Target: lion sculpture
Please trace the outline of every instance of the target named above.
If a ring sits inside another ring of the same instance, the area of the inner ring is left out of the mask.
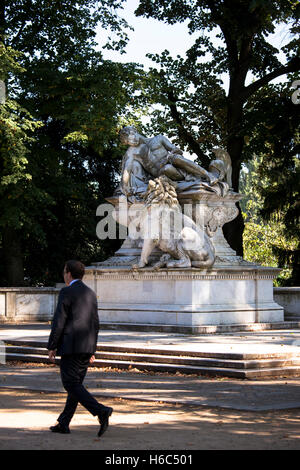
[[[133,266],[133,269],[142,268],[148,264],[149,257],[156,246],[165,253],[153,267],[157,269],[164,266],[168,268],[184,268],[188,267],[209,268],[214,264],[215,258],[215,251],[210,238],[205,229],[197,226],[191,218],[183,214],[177,198],[176,189],[176,182],[172,181],[165,176],[162,176],[149,181],[147,190],[144,196],[144,207],[140,221],[140,231],[143,242],[141,256],[138,264]]]

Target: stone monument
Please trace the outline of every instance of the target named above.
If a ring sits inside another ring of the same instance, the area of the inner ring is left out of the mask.
[[[117,222],[128,229],[128,235],[120,249],[108,260],[94,264],[86,269],[85,282],[95,290],[98,297],[100,322],[135,327],[166,327],[170,330],[197,332],[197,328],[206,325],[230,325],[277,322],[283,321],[283,308],[273,301],[273,281],[279,270],[275,268],[259,266],[244,260],[232,250],[223,236],[222,226],[239,215],[236,203],[243,197],[231,189],[231,159],[227,152],[219,148],[213,150],[214,157],[207,170],[183,156],[183,152],[162,135],[146,138],[138,133],[135,128],[130,126],[122,129],[120,139],[128,148],[122,160],[121,183],[115,194],[107,199],[114,207],[113,216]]]

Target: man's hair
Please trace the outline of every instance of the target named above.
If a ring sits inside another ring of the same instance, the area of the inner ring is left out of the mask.
[[[84,275],[85,271],[85,267],[84,264],[79,261],[75,260],[70,260],[65,263],[65,268],[66,272],[70,272],[73,279],[82,279]]]

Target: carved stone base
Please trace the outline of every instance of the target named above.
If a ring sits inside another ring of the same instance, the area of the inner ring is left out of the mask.
[[[178,194],[178,199],[184,214],[189,217],[198,225],[200,229],[205,230],[211,237],[215,252],[215,259],[214,266],[218,267],[243,266],[253,266],[253,264],[246,261],[241,257],[236,255],[236,252],[230,247],[223,234],[222,228],[224,224],[229,222],[235,218],[238,214],[238,210],[236,203],[244,196],[238,193],[230,192],[224,197],[208,192],[203,192],[194,194]],[[120,249],[116,252],[114,256],[103,262],[93,264],[96,266],[101,267],[126,267],[131,268],[132,265],[137,263],[141,254],[142,246],[142,240],[130,237],[130,231],[128,237],[124,242]],[[114,205],[115,210],[114,215],[115,220],[128,226],[130,221],[130,217],[127,212],[128,208],[127,203],[124,207],[124,199],[116,197],[111,197],[106,200]],[[163,252],[157,249],[152,252],[149,260],[149,264],[155,264],[160,258]],[[144,203],[135,203],[135,211],[139,208],[142,211]]]
[[[227,267],[237,265],[253,265],[253,263],[249,263],[241,257],[237,256],[235,251],[230,247],[223,234],[222,228],[224,224],[234,220],[238,214],[238,209],[236,204],[244,195],[232,192],[223,197],[210,193],[199,194],[192,197],[187,195],[178,195],[179,201],[185,214],[192,218],[196,224],[206,228],[212,237],[212,243],[215,249],[216,260],[213,266],[225,266]]]
[[[120,267],[103,267],[91,266],[86,269],[84,282],[96,291],[98,302],[100,323],[128,324],[137,325],[141,324],[156,325],[189,326],[239,324],[281,322],[284,318],[283,308],[273,301],[273,280],[278,274],[279,269],[254,266],[214,267],[209,270],[201,270],[193,268],[160,270],[156,272],[147,268],[136,271]]]

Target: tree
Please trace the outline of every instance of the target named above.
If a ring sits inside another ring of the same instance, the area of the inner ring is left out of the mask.
[[[20,273],[23,273],[23,260],[21,255],[20,240],[20,232],[15,230],[15,225],[20,225],[19,218],[19,213],[20,209],[16,203],[20,195],[20,189],[31,177],[27,170],[28,143],[31,141],[34,130],[41,124],[38,121],[34,120],[32,116],[14,100],[8,99],[4,95],[0,110],[0,212],[1,216],[0,220],[0,224],[2,235],[3,254],[4,264],[8,278],[12,280],[12,283],[18,285],[21,281]],[[2,81],[9,73],[23,71],[22,67],[16,62],[16,58],[20,55],[10,47],[6,47],[0,43],[0,55],[1,77]]]
[[[243,235],[244,259],[265,266],[281,267],[282,269],[278,277],[275,281],[275,285],[282,285],[293,284],[291,263],[281,260],[277,253],[283,252],[296,252],[298,243],[298,237],[295,231],[293,235],[287,234],[284,222],[284,214],[278,210],[274,210],[267,220],[263,218],[264,197],[261,193],[270,189],[270,181],[269,174],[262,175],[260,170],[263,160],[262,156],[255,156],[252,161],[243,166],[241,173],[241,191],[245,196],[241,203],[241,209],[245,223],[245,227]]]
[[[204,165],[208,163],[208,150],[215,144],[225,147],[231,156],[233,169],[233,189],[238,192],[241,164],[251,158],[251,145],[245,146],[246,141],[251,144],[252,133],[248,126],[249,101],[256,99],[257,94],[275,78],[300,70],[299,44],[294,35],[300,31],[296,21],[299,16],[300,2],[281,0],[274,1],[264,0],[155,0],[141,0],[135,14],[154,18],[172,24],[188,21],[189,33],[198,33],[194,45],[186,52],[186,58],[178,57],[174,60],[166,50],[161,56],[152,55],[153,60],[159,64],[160,69],[153,69],[149,90],[152,102],[163,104],[164,112],[156,111],[154,115],[157,120],[157,127],[164,128],[168,127],[181,145],[185,145],[191,153],[195,153]],[[269,37],[279,23],[287,25],[292,40],[280,50],[285,54],[286,62],[282,64],[278,57],[279,50],[270,44]],[[240,214],[236,220],[224,226],[225,235],[232,247],[241,255],[242,247],[243,220]],[[221,78],[222,74],[227,74],[229,81],[228,93],[225,93]],[[254,76],[253,81],[247,85],[246,79],[249,72]],[[219,43],[213,42],[214,37]]]
[[[50,201],[42,201],[29,209],[33,225],[38,231],[29,230],[27,238],[23,240],[26,263],[25,275],[33,282],[42,282],[46,284],[56,282],[61,273],[61,267],[66,258],[77,257],[87,263],[105,258],[118,248],[118,241],[101,241],[96,238],[96,209],[99,204],[105,202],[105,197],[111,195],[118,182],[117,175],[119,171],[121,153],[118,141],[118,130],[121,120],[128,117],[128,107],[135,89],[139,88],[140,74],[136,66],[102,62],[89,69],[87,64],[76,72],[70,67],[67,72],[54,75],[50,88],[48,81],[33,89],[26,89],[30,96],[27,100],[27,105],[33,111],[38,110],[44,125],[36,133],[36,139],[31,146],[30,170],[34,184],[40,188],[46,188]],[[36,239],[37,243],[33,245],[32,240]]]
[[[241,191],[247,195],[242,204],[242,209],[245,215],[246,229],[244,236],[245,255],[248,260],[278,266],[289,270],[289,276],[281,276],[280,284],[291,285],[299,285],[299,231],[300,211],[299,207],[300,187],[300,169],[299,160],[300,142],[299,138],[300,124],[300,118],[299,111],[291,99],[289,84],[269,85],[260,95],[260,99],[252,103],[251,120],[249,124],[253,131],[252,148],[255,152],[253,159],[246,164],[247,170],[242,172],[241,185]],[[259,114],[261,123],[257,118]]]
[[[53,279],[58,276],[57,266],[70,252],[82,254],[90,240],[91,221],[83,237],[82,247],[79,240],[82,233],[79,226],[80,214],[86,214],[85,224],[90,211],[85,208],[92,200],[92,210],[96,203],[100,182],[90,179],[99,175],[100,168],[105,169],[110,176],[106,183],[111,189],[115,183],[114,164],[107,166],[110,155],[114,156],[116,127],[122,116],[120,109],[130,101],[129,97],[136,80],[133,76],[134,66],[119,66],[103,61],[101,52],[96,52],[96,26],[111,30],[116,37],[108,42],[104,47],[123,48],[126,42],[126,23],[116,13],[124,0],[51,0],[0,0],[0,63],[2,67],[0,79],[5,81],[8,99],[1,108],[0,161],[1,208],[0,215],[2,258],[6,260],[6,267],[2,273],[2,280],[9,285],[24,285],[24,260],[26,277],[37,278],[38,263],[44,262],[45,271],[50,270]],[[60,228],[65,216],[69,229],[72,218],[79,232],[76,239],[74,231],[64,232],[68,239],[53,236]],[[46,252],[46,248],[54,247],[58,256],[46,261],[41,254]],[[53,238],[62,243],[53,244]]]
[[[284,245],[273,245],[273,252],[277,256],[279,267],[289,266],[292,270],[290,278],[286,281],[286,285],[299,285],[300,273],[300,243],[299,239],[300,223],[300,134],[300,116],[297,107],[283,92],[276,96],[276,106],[273,106],[273,114],[265,119],[265,138],[269,145],[268,150],[265,154],[263,161],[258,168],[259,179],[268,179],[268,186],[259,186],[259,191],[264,203],[260,212],[264,220],[271,221],[276,215],[278,224],[282,223],[284,237],[289,242]]]

